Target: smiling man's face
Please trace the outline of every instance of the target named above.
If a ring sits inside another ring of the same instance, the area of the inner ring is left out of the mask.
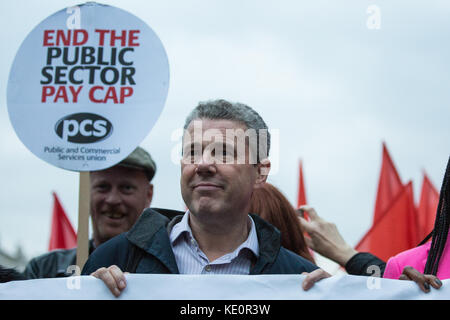
[[[201,119],[191,122],[187,128],[183,142],[183,158],[181,162],[181,190],[184,201],[192,214],[199,218],[207,219],[216,219],[225,214],[229,215],[236,214],[247,214],[253,189],[265,181],[265,177],[261,176],[259,172],[260,165],[249,163],[248,143],[246,141],[245,161],[238,161],[238,145],[233,137],[229,132],[240,129],[244,131],[248,128],[242,123],[229,120],[221,120]],[[204,139],[206,131],[211,132],[216,139]],[[222,150],[218,153],[216,148],[211,148],[213,144],[222,146]],[[201,123],[200,134],[196,134],[197,126]]]
[[[115,166],[111,168],[99,171],[90,172],[91,191],[90,198],[92,219],[95,245],[97,246],[113,237],[130,229],[137,220],[143,210],[149,206],[151,202],[153,193],[153,187],[149,182],[147,177],[143,170],[129,168],[122,166]]]

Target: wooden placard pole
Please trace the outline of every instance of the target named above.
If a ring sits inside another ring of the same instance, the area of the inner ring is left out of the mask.
[[[90,183],[89,172],[80,172],[79,185],[78,229],[77,232],[77,248],[76,265],[79,267],[81,271],[88,258],[89,252],[89,223],[90,201]]]

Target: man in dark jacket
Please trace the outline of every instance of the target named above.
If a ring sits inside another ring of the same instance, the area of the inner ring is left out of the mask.
[[[179,223],[183,217],[183,212],[171,220],[157,211],[147,207],[142,214],[135,226],[129,231],[105,243],[99,251],[89,259],[83,269],[83,274],[90,274],[96,271],[101,266],[108,266],[115,265],[124,271],[140,273],[153,273],[164,274],[168,273],[179,274],[176,258],[172,250],[169,236],[175,224]],[[259,254],[254,256],[248,274],[300,274],[304,272],[311,272],[319,267],[281,246],[281,239],[279,230],[258,216],[250,214],[251,218],[254,222],[256,234],[259,240]]]
[[[265,184],[270,168],[268,157],[270,145],[270,136],[267,126],[261,117],[251,108],[239,103],[231,103],[224,100],[217,100],[199,104],[191,113],[186,120],[184,128],[180,183],[182,196],[188,209],[185,214],[170,221],[154,211],[146,210],[131,230],[107,242],[90,256],[83,270],[83,274],[91,274],[103,280],[114,295],[118,296],[127,284],[122,271],[142,273],[227,274],[300,274],[306,272],[314,272],[313,281],[330,275],[305,259],[282,247],[280,243],[280,233],[274,227],[257,217],[248,213],[253,190]],[[310,285],[303,283],[305,290]]]
[[[101,244],[119,234],[129,230],[136,221],[144,209],[150,206],[153,193],[153,187],[151,181],[156,171],[156,165],[148,152],[142,148],[138,147],[126,158],[118,164],[108,169],[90,172],[91,191],[90,196],[90,206],[93,229],[93,237],[89,242],[89,255]],[[31,259],[24,271],[24,276],[29,279],[63,277],[70,276],[76,269],[68,267],[76,265],[76,248],[63,250],[64,249],[55,250]]]

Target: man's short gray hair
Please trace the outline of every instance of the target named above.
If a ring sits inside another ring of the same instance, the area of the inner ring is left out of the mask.
[[[268,127],[260,115],[250,107],[242,103],[230,102],[223,99],[219,99],[217,100],[211,100],[199,103],[195,109],[190,113],[186,119],[184,129],[186,130],[192,121],[198,119],[225,120],[229,120],[243,123],[248,129],[254,129],[257,135],[258,157],[258,163],[260,160],[260,151],[267,158],[269,154],[270,146],[270,134],[268,131]],[[261,138],[267,142],[266,146],[266,150],[259,150]]]

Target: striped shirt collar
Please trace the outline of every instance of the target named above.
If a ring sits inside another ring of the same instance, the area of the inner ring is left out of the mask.
[[[189,224],[189,217],[190,213],[188,209],[183,216],[182,220],[178,223],[174,225],[170,233],[170,239],[172,247],[174,247],[178,241],[182,241],[182,238],[186,241],[196,241],[193,236],[192,231]],[[227,254],[232,259],[240,254],[243,249],[249,249],[257,258],[259,255],[259,247],[255,224],[253,220],[249,214],[248,218],[251,222],[249,234],[246,240],[237,248],[231,253]],[[185,235],[184,237],[181,235]]]

